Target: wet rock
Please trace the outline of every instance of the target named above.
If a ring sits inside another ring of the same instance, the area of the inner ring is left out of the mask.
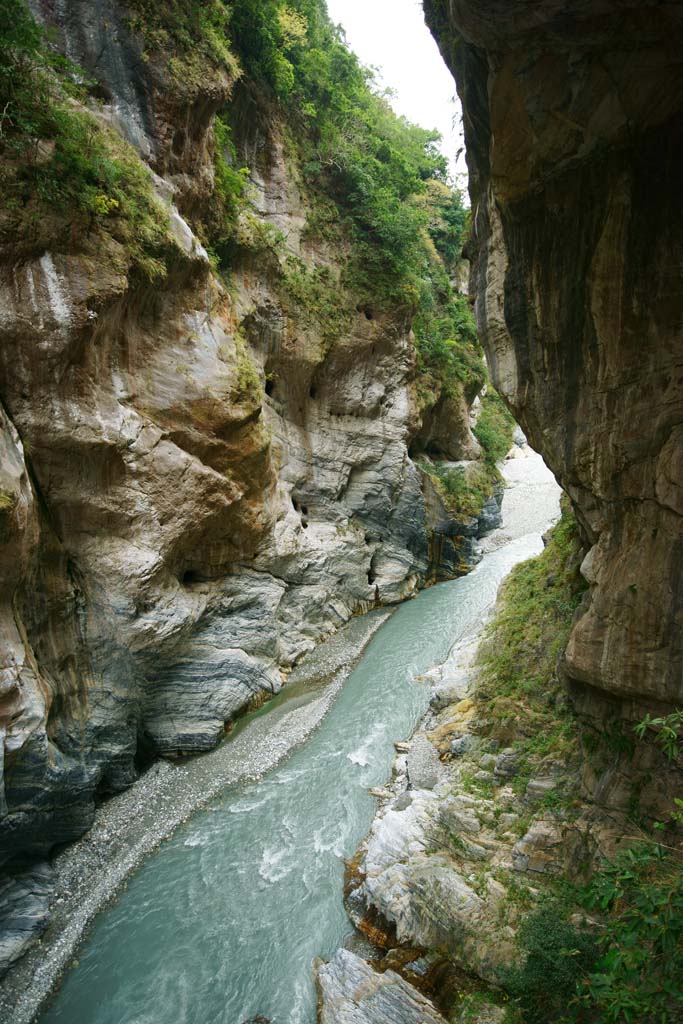
[[[371,795],[381,800],[386,800],[391,798],[393,794],[388,789],[381,787],[371,787],[368,791]]]
[[[435,687],[430,699],[430,706],[436,711],[440,711],[447,707],[460,701],[466,697],[468,692],[467,680],[452,680],[448,679],[440,683]]]
[[[523,448],[527,443],[527,439],[525,434],[520,425],[516,425],[513,435],[513,444],[519,448]]]
[[[502,506],[504,489],[500,485],[487,500],[483,506],[478,516],[477,534],[478,538],[482,538],[487,534],[498,528],[502,525]]]
[[[317,980],[320,998],[319,1024],[447,1024],[429,1000],[392,970],[379,974],[367,963],[348,950],[339,950],[331,961],[318,967]]]

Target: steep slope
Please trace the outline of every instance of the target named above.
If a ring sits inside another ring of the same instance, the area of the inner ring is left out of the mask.
[[[458,538],[478,533],[481,502],[458,517],[410,454],[436,460],[477,459],[481,450],[471,431],[469,410],[486,378],[465,302],[449,285],[466,214],[448,187],[432,135],[399,121],[371,90],[365,73],[336,38],[319,3],[210,5],[31,2],[36,21],[50,29],[56,50],[48,48],[21,0],[12,0],[13,21],[4,34],[2,172],[6,200],[0,215],[0,388],[3,422],[0,498],[3,615],[1,862],[40,856],[88,828],[96,798],[128,785],[147,757],[201,752],[216,743],[239,711],[277,691],[299,655],[359,610],[407,597],[428,580],[464,570],[474,550]],[[325,62],[354,86],[335,122],[315,115],[314,89],[325,90]],[[344,131],[350,156],[330,160]]]
[[[611,2],[568,4],[534,0],[511,9],[504,4],[427,0],[424,10],[456,79],[463,104],[474,215],[469,247],[479,326],[496,385],[572,500],[588,552],[582,571],[591,588],[569,638],[562,667],[578,707],[606,721],[642,718],[646,710],[676,707],[683,697],[683,532],[681,490],[683,348],[679,267],[683,240],[680,192],[683,152],[683,8],[680,3],[644,4]],[[615,771],[600,787],[601,800],[626,800],[626,789]],[[643,761],[644,807],[657,805],[657,787],[647,786],[648,757]]]

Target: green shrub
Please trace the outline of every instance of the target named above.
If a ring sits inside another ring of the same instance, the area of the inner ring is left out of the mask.
[[[60,220],[86,235],[91,231],[103,231],[125,246],[133,264],[148,278],[165,274],[165,260],[176,251],[167,232],[168,217],[154,197],[150,174],[133,149],[73,101],[83,95],[83,88],[74,84],[76,68],[52,53],[41,30],[35,25],[23,2],[11,0],[15,24],[0,29],[0,108],[3,112],[0,139],[0,178],[4,201],[0,224],[0,237],[15,246],[27,243],[47,223],[57,224]]]
[[[435,482],[447,508],[454,517],[463,516],[469,517],[478,515],[500,480],[500,476],[497,471],[491,472],[486,465],[466,469],[459,467],[451,469],[436,464],[422,463],[421,468],[430,475]]]
[[[575,998],[578,985],[595,963],[597,949],[595,937],[587,930],[578,928],[566,921],[566,909],[556,901],[549,901],[542,904],[522,922],[516,939],[521,961],[503,971],[501,981],[519,1009],[524,1024],[544,1024],[565,1019],[571,1002]]]
[[[473,432],[480,443],[485,454],[485,459],[494,466],[505,457],[511,446],[515,428],[515,422],[499,395],[491,388],[482,400],[482,409]]]
[[[323,0],[237,0],[232,4],[230,28],[233,48],[248,76],[272,90],[276,102],[286,103],[293,143],[301,163],[304,185],[309,191],[309,206],[335,203],[337,227],[351,245],[344,285],[374,308],[402,306],[421,315],[416,327],[418,349],[425,365],[433,363],[436,374],[448,374],[456,362],[460,381],[471,371],[483,383],[481,360],[475,370],[459,351],[455,359],[446,346],[431,359],[439,340],[471,345],[477,342],[468,303],[452,293],[448,277],[460,258],[467,217],[461,195],[447,184],[447,164],[437,147],[438,135],[397,117],[375,84],[372,75],[348,49],[339,31],[330,23]],[[448,317],[448,327],[430,322]]]
[[[529,755],[538,758],[551,754],[569,757],[578,747],[578,732],[574,716],[568,708],[556,707],[554,697],[562,692],[556,677],[557,659],[566,646],[575,612],[586,589],[586,584],[579,572],[580,544],[576,523],[565,499],[561,520],[553,529],[548,543],[541,555],[515,567],[503,585],[495,616],[486,633],[486,639],[479,656],[482,685],[491,695],[486,708],[494,727],[508,743],[513,737],[517,745]],[[525,779],[521,772],[518,783],[523,786]]]
[[[222,0],[166,0],[162,5],[155,0],[127,0],[130,28],[143,40],[146,54],[163,54],[167,57],[166,66],[172,76],[195,89],[206,77],[207,65],[227,72],[232,77],[236,77],[240,70],[229,44],[230,20],[230,5]]]
[[[587,892],[586,906],[609,913],[606,927],[599,940],[600,956],[590,974],[579,987],[579,1008],[574,1014],[574,1020],[581,1020],[581,1010],[592,1012],[605,1024],[668,1024],[683,1019],[683,867],[679,856],[653,842],[642,842],[620,853],[596,875]]]

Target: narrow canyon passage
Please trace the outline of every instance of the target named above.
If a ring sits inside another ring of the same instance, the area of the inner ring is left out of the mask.
[[[98,1024],[158,1024],[162,1021],[235,1024],[259,1013],[277,1024],[314,1023],[316,1002],[311,965],[316,956],[327,958],[353,934],[342,903],[343,858],[351,856],[370,826],[376,802],[367,789],[386,782],[394,755],[393,742],[408,737],[426,706],[430,689],[413,678],[446,658],[452,645],[477,632],[504,577],[515,564],[540,552],[541,534],[558,513],[559,488],[537,455],[508,462],[503,528],[487,538],[488,555],[469,576],[433,587],[401,606],[377,633],[318,731],[285,763],[260,782],[226,792],[176,833],[172,840],[149,859],[112,907],[101,914],[73,969],[41,1021]]]
[[[0,0],[0,441],[0,1024],[544,1024],[677,1021],[683,1012],[683,255],[683,0],[525,0],[375,0],[251,0]]]

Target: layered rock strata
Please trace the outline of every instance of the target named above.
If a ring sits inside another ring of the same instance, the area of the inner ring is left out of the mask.
[[[69,6],[38,0],[30,6],[70,57],[94,77],[102,104],[93,114],[106,132],[121,132],[154,173],[158,219],[166,224],[166,274],[151,281],[138,273],[124,244],[94,229],[76,232],[54,214],[2,249],[0,272],[0,557],[1,593],[0,863],[40,857],[83,832],[92,820],[95,799],[128,786],[147,758],[207,751],[239,711],[277,691],[297,658],[356,612],[413,594],[424,582],[464,567],[434,555],[431,534],[446,534],[452,547],[460,526],[426,507],[422,474],[408,453],[423,424],[415,391],[415,349],[408,314],[343,308],[344,328],[332,342],[303,305],[282,292],[283,265],[292,257],[338,281],[344,258],[310,237],[308,208],[278,118],[246,80],[237,87],[228,69],[183,82],[143,51],[124,9],[113,0]],[[213,115],[228,105],[238,156],[252,168],[251,203],[243,216],[228,283],[218,276],[189,224],[209,203],[213,186]],[[477,455],[467,415],[456,455]],[[282,248],[248,244],[276,232]],[[430,431],[441,434],[438,410],[431,412]]]
[[[683,474],[683,384],[680,265],[683,237],[680,185],[683,169],[683,11],[680,3],[560,3],[538,0],[518,5],[462,0],[427,0],[427,19],[455,76],[463,105],[473,216],[469,248],[479,324],[495,382],[528,435],[570,495],[589,550],[583,570],[591,591],[568,643],[563,668],[579,707],[605,721],[642,718],[645,710],[679,705],[683,694]]]
[[[317,975],[321,1003],[320,1024],[445,1024],[445,1020],[428,1000],[393,971],[377,973],[369,964],[348,950],[339,950],[333,959],[320,967]]]

